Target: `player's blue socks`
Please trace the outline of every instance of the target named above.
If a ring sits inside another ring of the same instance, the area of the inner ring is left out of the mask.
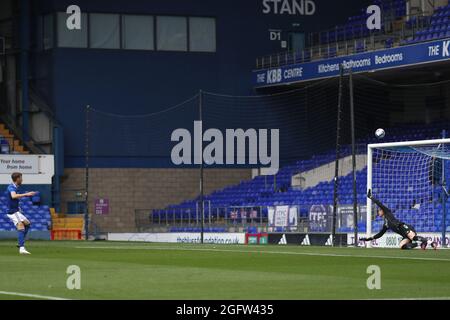
[[[18,243],[19,247],[23,247],[25,243],[25,230],[18,230]]]
[[[18,230],[18,243],[19,247],[23,247],[25,244],[25,240],[27,235],[30,228],[30,226],[25,226],[25,229],[23,230]]]
[[[25,238],[26,240],[26,237],[30,228],[30,225],[26,225],[25,228],[24,240]]]

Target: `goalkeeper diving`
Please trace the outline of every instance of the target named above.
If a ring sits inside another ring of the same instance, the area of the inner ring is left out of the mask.
[[[393,214],[391,210],[384,205],[377,199],[373,196],[371,190],[369,189],[367,196],[370,199],[379,207],[377,212],[379,217],[384,219],[383,227],[377,234],[372,237],[366,238],[360,238],[361,241],[371,241],[380,238],[389,230],[390,230],[402,236],[403,237],[400,243],[400,249],[404,250],[413,249],[420,245],[421,249],[425,250],[428,244],[428,239],[424,237],[416,235],[418,234],[413,227],[405,223],[398,220]],[[431,244],[434,249],[436,249],[436,243]]]

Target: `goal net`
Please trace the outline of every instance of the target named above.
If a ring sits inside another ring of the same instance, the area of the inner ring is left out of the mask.
[[[450,159],[450,139],[442,139],[440,140],[428,140],[422,141],[375,144],[368,145],[368,165],[367,188],[372,190],[375,197],[392,210],[399,220],[415,227],[418,232],[441,232],[443,223],[443,211],[441,195],[443,191],[442,184],[445,180],[445,160]],[[376,232],[382,227],[383,219],[376,219],[375,206],[369,198],[367,204],[367,234]]]

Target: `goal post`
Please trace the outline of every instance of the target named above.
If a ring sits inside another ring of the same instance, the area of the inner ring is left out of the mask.
[[[448,193],[445,187],[446,177],[445,170],[446,160],[450,160],[450,139],[438,139],[434,140],[410,141],[373,144],[369,144],[367,148],[367,192],[370,188],[376,197],[388,207],[393,210],[398,219],[415,227],[418,232],[442,232],[442,240],[445,244],[446,220],[446,201],[448,197]],[[371,199],[367,198],[366,223],[366,233],[369,238],[373,233],[373,229],[381,228],[381,221],[374,220],[373,206]]]

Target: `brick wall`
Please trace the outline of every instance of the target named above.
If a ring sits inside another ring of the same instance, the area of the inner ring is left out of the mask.
[[[89,190],[89,212],[93,213],[95,198],[104,198],[109,199],[110,213],[104,216],[92,215],[92,219],[102,232],[130,232],[135,231],[135,209],[156,209],[197,197],[199,193],[199,169],[90,169]],[[243,180],[251,179],[251,169],[204,169],[204,189],[206,194],[223,187],[236,184]],[[62,192],[61,197],[63,214],[67,209],[67,201],[77,201],[76,193],[84,194],[85,178],[85,169],[65,169],[65,176],[61,184]],[[83,201],[83,197],[79,197],[78,201]]]

